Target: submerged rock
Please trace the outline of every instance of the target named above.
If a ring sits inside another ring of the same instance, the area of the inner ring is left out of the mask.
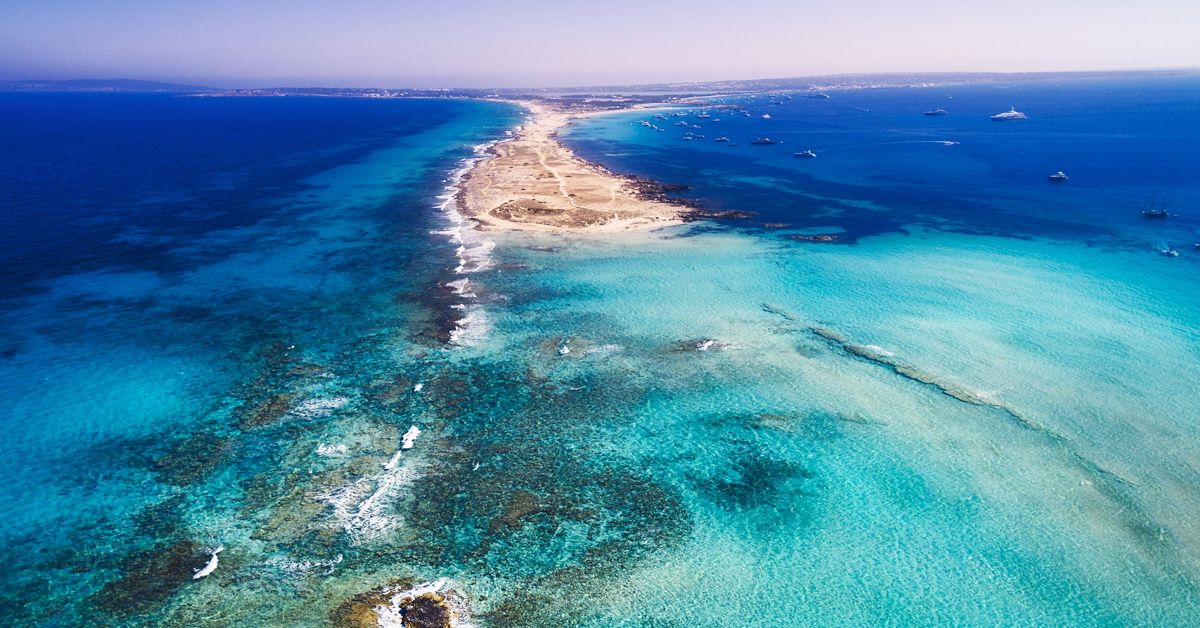
[[[785,235],[785,238],[798,241],[817,242],[834,242],[839,238],[838,234],[815,234],[811,235],[801,234]]]
[[[247,411],[241,413],[238,422],[238,428],[245,430],[265,426],[277,422],[285,416],[290,408],[291,396],[286,393],[279,393],[262,400]]]
[[[174,442],[164,454],[153,461],[152,468],[163,482],[179,486],[184,486],[196,483],[208,477],[224,460],[233,443],[232,439],[209,433],[200,433]]]
[[[343,628],[375,628],[381,626],[398,626],[406,628],[450,628],[457,625],[465,607],[454,591],[449,588],[449,580],[443,578],[414,586],[411,580],[402,580],[368,592],[356,595],[335,609],[331,618],[334,625]]]
[[[711,218],[724,219],[746,219],[755,217],[756,213],[748,211],[736,210],[717,211],[713,210],[694,209],[686,213],[684,220],[692,221]]]
[[[526,517],[539,513],[549,513],[555,511],[553,507],[543,503],[539,497],[526,491],[516,491],[511,497],[503,513],[489,521],[488,532],[494,532],[503,527],[512,528],[519,528]]]
[[[670,345],[670,351],[675,352],[685,352],[700,351],[702,352],[720,350],[731,348],[734,345],[712,338],[698,338],[676,341]]]
[[[210,558],[204,547],[190,540],[182,540],[169,545],[155,547],[129,556],[121,565],[121,576],[103,587],[95,596],[95,603],[101,608],[117,614],[136,614],[151,610],[162,603],[184,585],[192,580],[195,568],[204,565]]]

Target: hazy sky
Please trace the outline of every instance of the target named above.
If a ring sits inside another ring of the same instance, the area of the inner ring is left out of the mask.
[[[311,2],[307,0],[0,0],[0,78],[134,78],[188,82],[219,86],[276,85],[441,86],[537,86],[776,77],[849,72],[1077,70],[1200,66],[1200,0],[1009,0],[977,1],[789,0],[597,0],[590,2],[535,0],[468,0]]]

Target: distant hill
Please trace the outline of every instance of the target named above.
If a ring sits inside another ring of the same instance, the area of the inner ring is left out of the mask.
[[[139,93],[199,93],[216,91],[212,88],[193,85],[126,79],[82,79],[78,80],[46,81],[29,80],[21,81],[0,81],[0,91],[15,92],[116,92]]]

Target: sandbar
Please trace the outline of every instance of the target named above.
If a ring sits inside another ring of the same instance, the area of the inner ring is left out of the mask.
[[[459,186],[458,198],[459,212],[477,222],[482,230],[519,230],[588,233],[613,233],[657,228],[684,222],[690,210],[686,204],[665,197],[660,186],[648,180],[618,175],[597,164],[581,159],[557,139],[558,131],[573,118],[608,113],[612,110],[589,112],[565,111],[542,102],[520,101],[531,113],[526,123],[514,131],[513,136],[490,147],[487,155],[467,173]]]

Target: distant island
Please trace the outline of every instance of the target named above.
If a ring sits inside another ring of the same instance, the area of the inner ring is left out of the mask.
[[[78,79],[76,80],[34,80],[0,81],[0,92],[117,92],[140,93],[204,93],[220,91],[214,88],[195,85],[127,79]]]
[[[99,92],[166,93],[206,96],[242,97],[281,97],[285,96],[383,98],[420,98],[443,97],[472,98],[575,98],[641,94],[643,97],[625,96],[632,101],[662,100],[664,95],[682,97],[711,94],[775,91],[822,91],[977,84],[1032,81],[1104,79],[1141,76],[1150,77],[1189,76],[1200,74],[1200,68],[1115,71],[996,73],[960,72],[849,74],[738,80],[616,85],[601,85],[542,88],[506,87],[502,88],[302,87],[223,88],[129,79],[34,80],[0,81],[0,92]]]

